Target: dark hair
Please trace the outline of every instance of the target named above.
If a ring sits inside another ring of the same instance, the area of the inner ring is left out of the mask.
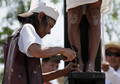
[[[50,57],[46,58],[44,58],[43,57],[42,62],[46,62],[50,61]],[[55,61],[53,62],[60,63],[60,60],[52,60]]]
[[[39,28],[40,24],[38,20],[38,13],[33,13],[31,16],[27,17],[22,17],[18,16],[18,20],[23,24],[29,23],[33,25],[37,31],[37,28]],[[45,15],[44,15],[42,19],[43,24],[46,26],[48,25],[48,21],[47,21],[49,16]]]

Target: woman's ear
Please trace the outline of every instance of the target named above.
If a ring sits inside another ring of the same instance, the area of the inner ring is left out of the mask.
[[[44,12],[40,12],[38,15],[38,19],[41,24],[42,19],[44,15]]]

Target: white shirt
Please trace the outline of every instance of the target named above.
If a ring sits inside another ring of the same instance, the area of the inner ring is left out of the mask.
[[[20,51],[25,54],[29,57],[33,57],[29,51],[28,52],[28,48],[29,48],[31,44],[35,43],[40,44],[42,44],[42,41],[38,34],[36,32],[34,27],[30,24],[27,24],[23,25],[23,27],[21,31],[20,32],[20,36],[18,40],[18,44],[19,48]]]
[[[109,69],[106,73],[105,71],[106,77],[106,84],[120,84],[120,68],[116,71],[111,67],[109,67]]]

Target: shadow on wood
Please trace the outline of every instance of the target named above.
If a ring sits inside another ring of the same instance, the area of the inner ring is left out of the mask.
[[[105,74],[104,73],[92,72],[91,73],[87,72],[81,72],[83,73],[77,72],[73,72],[69,74],[68,77],[68,83],[71,84],[104,84],[105,82]]]

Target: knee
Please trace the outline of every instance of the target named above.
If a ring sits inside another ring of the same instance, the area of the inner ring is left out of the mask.
[[[88,20],[88,22],[94,25],[96,25],[100,24],[101,13],[100,12],[100,5],[97,3],[90,5],[87,6],[86,16]]]
[[[98,12],[94,14],[94,12],[90,13],[87,14],[87,19],[90,25],[91,24],[95,26],[100,25],[100,21],[101,15],[100,17],[100,12]]]
[[[68,19],[68,28],[69,30],[74,31],[78,30],[79,29],[80,21],[79,15],[78,17],[75,13],[71,18]],[[71,29],[72,29],[73,30],[71,30]]]
[[[81,8],[79,7],[78,7],[68,10],[68,24],[74,25],[78,25],[80,23],[82,16]]]

